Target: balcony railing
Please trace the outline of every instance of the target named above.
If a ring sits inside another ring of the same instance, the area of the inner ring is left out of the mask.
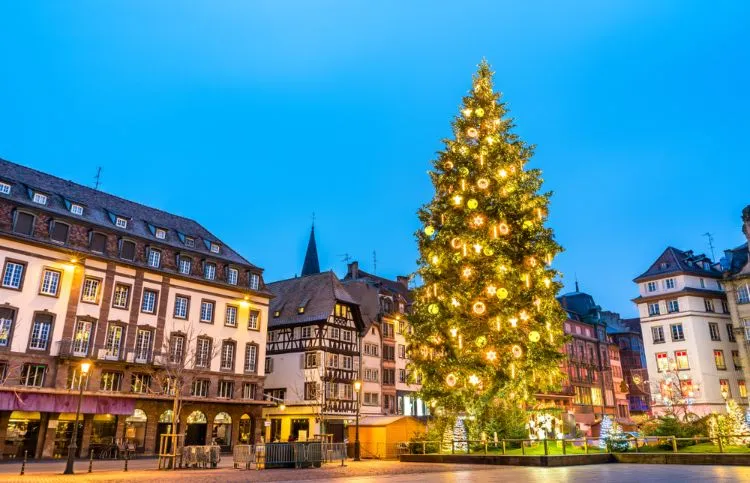
[[[144,364],[159,363],[163,358],[159,354],[152,351],[134,350],[127,351],[122,347],[103,345],[96,345],[70,339],[65,339],[56,342],[57,348],[57,355],[60,357],[69,357],[92,358],[105,361],[122,361],[139,364]]]
[[[327,380],[342,381],[353,381],[357,379],[357,371],[353,370],[340,369],[334,368],[326,368],[325,376]]]
[[[344,400],[326,400],[324,407],[324,412],[329,413],[356,413],[356,401]]]

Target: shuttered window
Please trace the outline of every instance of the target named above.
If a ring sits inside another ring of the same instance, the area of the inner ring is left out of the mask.
[[[91,238],[91,242],[90,247],[92,251],[99,253],[106,253],[106,241],[107,239],[105,235],[100,233],[92,233]]]
[[[131,241],[127,240],[121,240],[120,257],[126,260],[134,260],[136,247],[135,243]]]
[[[14,232],[21,234],[28,235],[32,235],[33,231],[34,220],[34,216],[30,214],[22,212],[17,212],[16,215],[14,227]]]
[[[69,229],[69,225],[57,221],[53,221],[50,230],[50,237],[52,241],[63,244],[67,243]]]

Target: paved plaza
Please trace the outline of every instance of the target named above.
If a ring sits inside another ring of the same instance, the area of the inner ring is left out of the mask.
[[[474,482],[480,483],[507,482],[549,482],[568,481],[600,483],[604,482],[657,483],[710,481],[731,482],[750,481],[750,467],[609,464],[560,468],[542,468],[448,464],[402,463],[391,461],[365,461],[358,463],[348,462],[345,467],[330,464],[320,469],[293,470],[289,469],[256,471],[235,470],[227,465],[228,459],[222,467],[212,470],[186,470],[163,472],[153,470],[154,460],[130,461],[128,473],[122,472],[122,462],[99,462],[99,471],[90,474],[86,473],[87,465],[82,462],[75,468],[79,474],[72,476],[60,475],[65,464],[61,461],[30,463],[25,476],[18,475],[20,465],[13,463],[0,464],[0,482],[116,482],[137,481],[153,483],[186,480],[211,483],[294,481],[323,481],[345,479],[347,483],[404,483],[418,481],[427,481],[431,483]]]

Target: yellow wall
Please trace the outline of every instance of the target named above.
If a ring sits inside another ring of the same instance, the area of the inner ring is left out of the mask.
[[[359,437],[362,454],[364,458],[375,457],[382,458],[386,457],[386,451],[393,446],[399,443],[406,442],[412,437],[415,431],[425,431],[425,425],[419,421],[408,417],[405,417],[386,426],[360,426],[359,433]],[[348,428],[348,437],[351,444],[355,441],[355,425],[350,424]]]

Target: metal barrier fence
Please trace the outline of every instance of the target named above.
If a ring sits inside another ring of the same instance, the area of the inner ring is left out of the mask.
[[[233,451],[233,463],[235,468],[248,469],[285,468],[297,468],[320,467],[323,463],[342,462],[347,459],[347,447],[345,443],[297,442],[291,443],[272,443],[253,445],[235,445]]]
[[[750,433],[741,435],[723,435],[719,437],[704,437],[678,438],[674,436],[656,436],[617,438],[608,438],[544,439],[504,439],[496,441],[482,440],[422,441],[405,442],[400,444],[404,454],[509,454],[522,456],[584,454],[623,452],[647,453],[652,452],[667,452],[678,453],[682,449],[687,452],[697,452],[685,449],[704,443],[711,443],[717,451],[704,451],[708,453],[725,453],[729,446],[734,446],[733,452],[750,452],[750,447],[746,444],[737,444],[729,445],[727,442],[750,441]]]
[[[220,446],[216,445],[210,445],[206,446],[186,446],[182,448],[182,463],[183,467],[192,468],[190,467],[201,468],[216,468],[220,460]]]

